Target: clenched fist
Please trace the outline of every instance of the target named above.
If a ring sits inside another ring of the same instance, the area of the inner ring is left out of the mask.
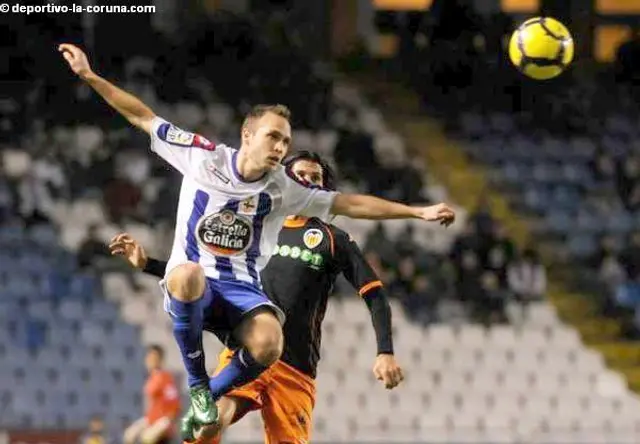
[[[72,71],[82,79],[86,79],[89,75],[93,74],[86,55],[81,49],[74,45],[70,44],[61,44],[58,48],[59,52],[61,52],[63,56],[68,63]]]

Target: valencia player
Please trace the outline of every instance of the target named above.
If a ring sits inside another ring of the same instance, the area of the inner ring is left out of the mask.
[[[312,411],[315,400],[315,381],[317,365],[320,358],[321,324],[325,314],[329,295],[338,275],[342,273],[362,297],[370,312],[377,342],[377,355],[373,368],[374,375],[389,389],[396,387],[403,379],[403,374],[393,355],[393,349],[390,307],[382,283],[366,261],[360,249],[346,232],[317,218],[290,216],[286,220],[280,233],[275,253],[261,274],[261,279],[266,295],[287,314],[284,326],[284,350],[280,360],[255,380],[228,393],[218,401],[221,429],[237,421],[250,411],[260,409],[265,425],[265,443],[272,444],[286,442],[306,443],[310,438]],[[302,151],[284,161],[288,172],[300,180],[331,190],[335,188],[333,173],[327,163],[315,153]],[[127,235],[123,234],[115,237],[110,246],[112,253],[125,256],[132,265],[160,278],[164,275],[166,263],[147,257],[141,246]],[[228,347],[220,355],[217,373],[229,365],[234,354],[234,341],[231,333],[222,339]],[[214,331],[220,337],[221,325],[216,325]],[[292,411],[300,413],[296,415],[285,414]]]

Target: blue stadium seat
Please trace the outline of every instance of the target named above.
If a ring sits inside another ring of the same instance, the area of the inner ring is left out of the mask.
[[[107,342],[107,336],[104,327],[97,323],[85,323],[80,331],[80,338],[85,345],[92,346],[96,346],[108,343]]]
[[[57,309],[56,305],[51,301],[48,300],[44,301],[34,301],[28,304],[27,309],[27,313],[30,317],[35,318],[44,319],[42,320],[48,319],[57,315]]]
[[[547,213],[546,223],[547,229],[551,232],[563,234],[569,231],[572,227],[574,223],[574,220],[569,213],[565,212],[554,212]]]
[[[77,339],[77,334],[75,330],[67,323],[54,321],[54,322],[49,324],[49,327],[47,333],[47,342],[51,345],[55,346],[62,345],[68,345],[74,343]]]
[[[138,331],[136,327],[125,323],[117,324],[110,335],[110,342],[120,344],[120,346],[124,346],[136,344],[138,343],[139,339]]]
[[[65,299],[60,302],[59,309],[59,313],[61,318],[67,320],[78,320],[85,319],[86,315],[87,307],[85,303],[79,300],[73,299]]]
[[[89,306],[89,310],[87,314],[88,317],[96,321],[114,321],[118,319],[119,315],[117,306],[110,302],[102,299],[93,299]]]

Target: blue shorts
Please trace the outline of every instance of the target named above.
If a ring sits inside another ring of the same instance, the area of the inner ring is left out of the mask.
[[[261,289],[249,283],[241,281],[222,281],[206,277],[205,295],[197,302],[203,311],[203,330],[214,334],[227,346],[235,349],[238,345],[233,337],[233,332],[247,315],[263,307],[270,309],[283,325],[285,318],[284,312],[271,301]],[[164,281],[159,282],[164,294],[164,309],[173,318],[172,304],[174,300],[169,293]]]

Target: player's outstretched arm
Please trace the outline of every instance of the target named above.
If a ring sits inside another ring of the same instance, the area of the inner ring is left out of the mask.
[[[414,207],[368,195],[350,194],[337,194],[334,199],[331,209],[331,213],[361,219],[403,219],[416,218],[434,222],[440,222],[443,226],[448,226],[455,221],[455,212],[447,205],[443,203],[435,205],[420,207]]]
[[[132,124],[148,133],[152,131],[152,121],[155,117],[155,113],[139,99],[111,83],[93,72],[90,66],[86,55],[81,49],[74,45],[70,44],[61,44],[58,48],[74,73],[89,85],[113,108],[124,117]]]

